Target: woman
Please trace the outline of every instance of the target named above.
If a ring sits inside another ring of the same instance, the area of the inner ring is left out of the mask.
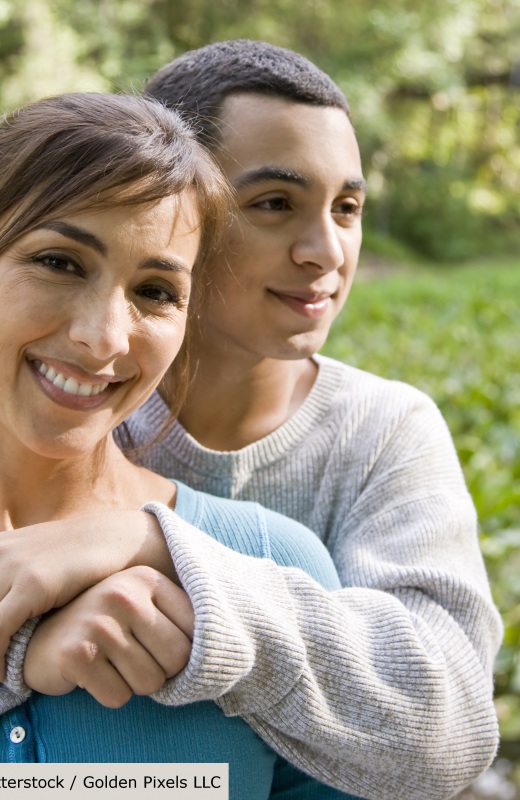
[[[153,392],[182,346],[192,278],[230,210],[228,193],[220,173],[177,116],[149,99],[93,95],[68,95],[32,104],[3,119],[0,127],[0,301],[3,324],[0,350],[4,381],[0,402],[0,501],[4,542],[18,541],[23,560],[24,526],[45,522],[54,523],[98,509],[138,509],[153,498],[183,514],[188,522],[197,520],[215,539],[251,555],[274,557],[282,564],[307,567],[333,589],[338,585],[326,552],[309,532],[296,523],[282,547],[277,538],[281,525],[277,515],[250,504],[238,504],[206,497],[130,463],[115,444],[111,432]],[[61,698],[34,694],[23,704],[13,707],[17,700],[4,691],[0,759],[5,762],[230,762],[230,798],[345,797],[283,764],[240,718],[228,719],[211,701],[171,710],[145,697],[134,697],[124,708],[108,710],[78,688]],[[149,693],[186,665],[193,637],[193,612],[184,592],[151,566],[129,569],[108,579],[121,585],[121,599],[133,583],[151,585],[150,631],[115,632],[120,672],[124,675],[126,646],[134,647],[131,665],[147,675]],[[155,625],[175,627],[177,647],[157,653],[147,641]],[[67,609],[42,622],[31,648],[53,634],[53,624]],[[174,385],[178,394],[182,369],[178,368]],[[193,529],[202,546],[210,538]],[[89,592],[73,601],[81,606]]]

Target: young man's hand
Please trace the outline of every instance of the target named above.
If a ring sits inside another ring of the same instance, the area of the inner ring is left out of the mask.
[[[64,695],[78,686],[85,689],[102,705],[112,708],[123,706],[133,694],[148,695],[161,688],[167,678],[173,677],[185,667],[190,657],[194,620],[193,608],[185,592],[159,572],[147,567],[133,567],[111,576],[86,591],[63,608],[52,612],[39,623],[28,647],[24,668],[24,680],[30,688],[49,695]]]
[[[4,676],[4,656],[12,635],[28,620],[64,605],[82,592],[110,575],[133,566],[144,565],[157,569],[173,581],[177,578],[166,543],[157,520],[153,515],[137,510],[114,510],[94,513],[62,520],[37,524],[14,530],[3,531],[0,535],[0,681]]]

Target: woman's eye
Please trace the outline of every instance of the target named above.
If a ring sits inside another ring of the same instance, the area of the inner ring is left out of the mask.
[[[171,304],[179,304],[179,296],[174,289],[167,289],[161,286],[155,285],[144,285],[138,290],[139,295],[158,304],[164,305]]]
[[[46,267],[55,272],[58,272],[74,274],[83,274],[82,268],[73,260],[68,257],[56,254],[42,254],[34,257],[32,260],[37,263],[41,264]]]

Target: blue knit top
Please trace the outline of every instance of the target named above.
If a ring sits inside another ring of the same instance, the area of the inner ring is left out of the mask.
[[[121,709],[109,709],[102,706],[83,690],[78,689],[61,697],[51,697],[34,693],[24,704],[1,716],[0,759],[3,763],[45,762],[50,763],[136,763],[229,762],[230,800],[265,800],[269,798],[306,800],[349,797],[345,794],[321,784],[289,765],[263,742],[240,717],[228,717],[212,702],[207,701],[173,708],[158,704],[149,698],[135,696]],[[269,558],[283,566],[299,566],[328,589],[339,589],[339,581],[328,552],[315,535],[299,523],[291,521],[254,503],[232,501],[201,494],[178,482],[176,513],[185,520],[234,550],[261,558]],[[10,737],[14,727],[23,730],[21,735]]]

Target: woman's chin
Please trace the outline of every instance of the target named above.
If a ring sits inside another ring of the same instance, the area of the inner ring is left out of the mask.
[[[26,439],[24,443],[26,450],[35,457],[39,459],[43,458],[58,461],[66,461],[83,460],[91,455],[98,455],[105,450],[107,444],[113,443],[111,430],[103,435],[80,428],[57,432],[51,437],[44,434],[34,433]]]

